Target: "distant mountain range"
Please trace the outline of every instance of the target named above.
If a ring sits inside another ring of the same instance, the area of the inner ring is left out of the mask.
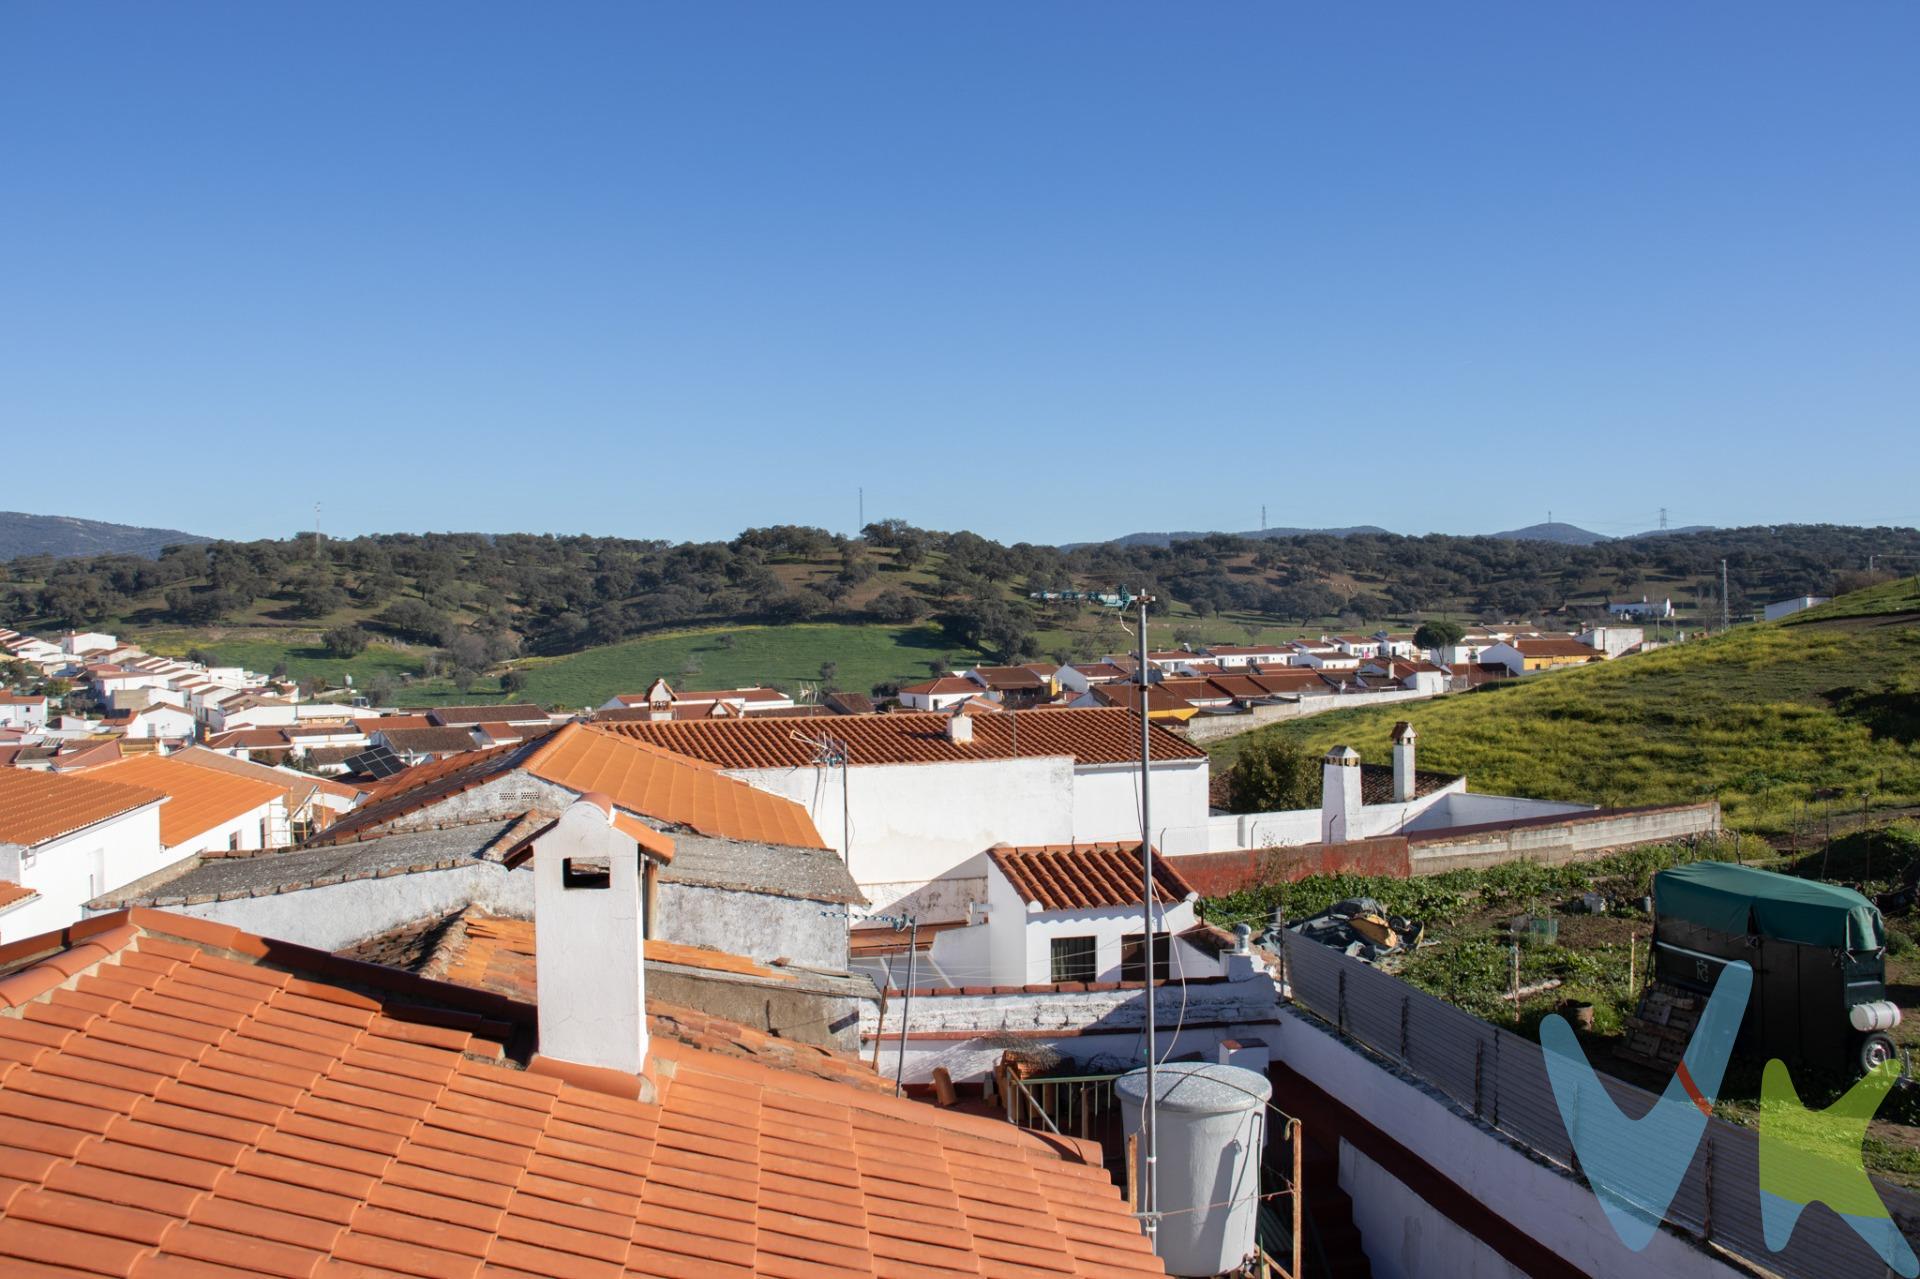
[[[49,555],[60,558],[118,554],[155,558],[168,545],[202,543],[212,539],[171,529],[138,527],[62,516],[37,515],[15,512],[0,512],[0,561],[31,555]]]
[[[1541,541],[1572,545],[1590,545],[1608,541],[1712,531],[1714,526],[1694,525],[1627,535],[1626,539],[1617,539],[1562,522],[1535,524],[1518,529],[1482,535],[1502,540]],[[1392,531],[1376,525],[1362,525],[1339,528],[1274,528],[1236,533],[1230,535],[1248,539],[1320,536],[1343,538],[1358,535],[1391,535]],[[1136,532],[1112,539],[1108,544],[1124,547],[1145,546],[1165,547],[1176,541],[1194,540],[1216,535],[1212,532],[1176,531],[1172,532]],[[1062,545],[1061,550],[1070,551],[1084,546],[1104,544],[1083,542]]]
[[[1696,525],[1652,530],[1619,538],[1596,533],[1564,522],[1538,524],[1488,535],[1501,540],[1544,541],[1572,545],[1591,545],[1608,541],[1687,534],[1712,531],[1714,526]]]
[[[1240,532],[1230,535],[1249,539],[1318,536],[1344,537],[1368,534],[1391,534],[1391,530],[1376,525],[1363,525],[1340,528],[1273,528]],[[1165,547],[1176,541],[1195,540],[1216,535],[1210,531],[1175,531],[1171,532],[1136,532],[1112,539],[1107,543],[1086,542],[1067,544],[1060,549],[1069,551],[1083,546],[1109,544],[1126,547],[1141,546]]]

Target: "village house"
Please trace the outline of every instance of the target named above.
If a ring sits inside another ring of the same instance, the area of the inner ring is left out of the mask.
[[[85,778],[153,791],[167,797],[160,814],[160,842],[167,866],[193,855],[214,851],[250,851],[274,847],[276,837],[284,844],[291,827],[285,810],[286,790],[280,785],[190,764],[175,758],[149,755],[126,759],[85,771]]]
[[[65,926],[81,916],[84,903],[102,892],[128,884],[163,869],[171,861],[160,844],[160,812],[168,797],[152,789],[110,781],[99,775],[66,775],[48,771],[0,767],[0,944]]]
[[[828,845],[843,853],[856,883],[882,913],[910,911],[927,920],[955,919],[986,899],[985,849],[1001,842],[1019,846],[1138,839],[1139,720],[1125,709],[1037,709],[975,716],[907,712],[822,720],[812,737],[779,720],[610,724],[607,730],[718,768],[727,775],[800,804]],[[1205,751],[1156,724],[1151,731],[1155,824],[1204,825],[1208,800],[1208,761]]]
[[[755,712],[793,709],[796,704],[790,696],[772,687],[752,686],[722,690],[676,691],[664,677],[659,677],[642,693],[616,695],[600,705],[600,711],[647,710],[660,719],[704,717],[717,705],[723,705],[734,711]]]
[[[967,701],[981,693],[982,686],[966,678],[951,675],[900,687],[898,697],[901,706],[907,710],[937,712],[944,711],[958,703]]]
[[[1529,674],[1601,660],[1595,648],[1570,637],[1524,636],[1495,644],[1482,652],[1480,659],[1484,663],[1502,665],[1516,675]]]
[[[48,698],[39,694],[30,695],[0,690],[0,727],[18,729],[31,732],[45,728],[48,720]]]

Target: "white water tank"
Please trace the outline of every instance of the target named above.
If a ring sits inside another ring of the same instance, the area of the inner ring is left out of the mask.
[[[1155,1068],[1159,1228],[1156,1249],[1171,1276],[1215,1276],[1235,1269],[1251,1257],[1255,1249],[1261,1153],[1264,1144],[1266,1107],[1272,1088],[1264,1076],[1243,1068],[1204,1062],[1182,1062]],[[1120,1077],[1114,1085],[1121,1102],[1124,1131],[1129,1139],[1141,1132],[1148,1076],[1143,1067]],[[1145,1140],[1142,1136],[1137,1158],[1142,1182],[1136,1189],[1136,1202],[1144,1202]]]

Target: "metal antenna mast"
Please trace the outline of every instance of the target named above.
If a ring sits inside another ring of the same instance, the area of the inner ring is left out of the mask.
[[[1142,1207],[1149,1240],[1157,1244],[1157,1104],[1156,1091],[1155,940],[1153,854],[1151,840],[1150,783],[1151,746],[1149,713],[1151,684],[1148,651],[1147,607],[1153,597],[1143,593],[1135,599],[1139,607],[1139,670],[1141,851],[1143,864],[1143,919],[1145,1015],[1146,1093],[1143,1109],[1143,1133],[1145,1140],[1145,1184]]]
[[[1668,508],[1662,507],[1659,511],[1659,528],[1663,531],[1667,530],[1669,526]]]
[[[857,490],[858,496],[858,503],[859,523],[856,530],[856,534],[867,526],[864,517],[864,487],[860,486]]]
[[[1723,558],[1721,562],[1722,588],[1722,623],[1723,631],[1730,628],[1730,603],[1728,593],[1728,578],[1727,561]]]
[[[317,562],[321,557],[321,503],[316,501],[313,508],[314,512],[314,557]]]

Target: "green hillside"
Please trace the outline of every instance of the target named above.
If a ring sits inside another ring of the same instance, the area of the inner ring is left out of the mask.
[[[1347,743],[1375,762],[1388,759],[1390,726],[1401,718],[1417,724],[1421,766],[1467,773],[1474,790],[1609,805],[1720,800],[1730,823],[1753,831],[1791,830],[1805,805],[1830,799],[1857,810],[1863,792],[1876,809],[1920,803],[1920,596],[1911,578],[1860,591],[1786,621],[1737,628],[1728,634],[1421,704],[1336,712],[1263,731],[1290,734],[1316,750]],[[1259,732],[1224,741],[1214,748],[1217,764],[1227,764]]]

